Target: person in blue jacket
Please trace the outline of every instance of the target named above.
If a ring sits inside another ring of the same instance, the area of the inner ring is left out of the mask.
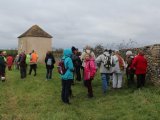
[[[61,92],[62,101],[67,104],[70,104],[69,99],[71,87],[71,85],[73,78],[73,73],[74,69],[73,64],[71,57],[72,53],[71,49],[65,49],[63,53],[62,61],[63,60],[64,60],[64,64],[66,71],[61,77],[62,79],[62,94]]]

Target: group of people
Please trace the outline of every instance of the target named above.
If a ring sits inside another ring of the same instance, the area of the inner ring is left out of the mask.
[[[27,54],[24,52],[22,52],[19,54],[18,63],[20,71],[21,79],[22,79],[26,78],[27,74],[28,65],[29,67],[30,65],[29,74],[30,76],[32,72],[33,69],[34,71],[34,76],[36,76],[37,72],[37,66],[38,54],[33,50],[31,53]]]
[[[36,76],[37,63],[38,57],[37,53],[33,50],[31,53],[27,54],[24,52],[22,52],[19,54],[14,58],[13,56],[9,55],[7,55],[6,51],[4,51],[0,53],[0,77],[3,82],[6,80],[5,70],[7,66],[8,68],[8,70],[11,71],[12,69],[13,64],[15,65],[15,69],[19,69],[20,71],[20,75],[21,79],[27,78],[26,77],[27,73],[27,69],[29,65],[30,66],[29,73],[30,76],[32,72],[33,69],[34,71],[34,76]]]
[[[7,55],[6,51],[1,51],[0,54],[0,77],[2,80],[3,83],[5,80],[5,72],[6,66],[10,72],[12,70],[13,62],[14,64],[14,59],[12,55]]]
[[[81,80],[77,78],[81,78],[79,73],[81,67],[82,72],[82,76],[85,87],[88,89],[88,97],[91,98],[93,97],[92,82],[99,67],[99,71],[101,75],[102,85],[102,90],[105,95],[110,85],[110,83],[113,89],[118,89],[122,88],[124,76],[125,72],[126,74],[128,88],[129,87],[135,86],[135,83],[137,83],[137,88],[139,88],[144,87],[145,83],[145,78],[147,70],[147,59],[146,59],[142,50],[139,50],[138,54],[136,55],[133,54],[131,50],[126,52],[126,56],[127,57],[123,58],[118,50],[113,51],[111,50],[107,50],[107,49],[100,55],[96,57],[94,53],[88,45],[81,54],[78,54],[77,48],[73,47],[71,48],[73,49],[65,49],[63,54],[63,58],[64,64],[66,71],[65,73],[61,75],[62,81],[62,92],[61,96],[64,103],[70,104],[69,99],[70,94],[71,96],[71,85],[74,78],[74,74],[76,74],[76,80]],[[134,76],[135,74],[137,78],[137,82],[135,82]],[[75,58],[77,59],[72,59]]]
[[[123,58],[118,50],[113,51],[111,50],[104,50],[104,52],[96,57],[90,46],[86,46],[83,52],[82,53],[78,52],[78,48],[74,47],[68,49],[64,49],[63,53],[63,57],[61,59],[63,62],[64,71],[61,75],[62,83],[62,90],[61,97],[63,102],[67,104],[70,104],[69,100],[69,96],[72,96],[72,92],[71,85],[74,84],[74,80],[75,78],[78,82],[79,81],[83,80],[84,85],[87,89],[88,90],[87,95],[89,98],[93,98],[92,82],[98,70],[98,67],[101,76],[102,84],[102,90],[103,94],[106,94],[110,86],[110,84],[113,89],[118,89],[122,88],[124,75],[126,72],[127,83],[128,87],[132,87],[135,83],[134,75],[138,76],[137,77],[137,88],[142,88],[145,84],[145,79],[147,68],[147,60],[144,55],[143,51],[140,50],[138,54],[136,55],[133,54],[132,51],[127,51],[126,54],[125,58]],[[37,70],[36,72],[37,66],[38,54],[33,50],[31,53],[27,54],[24,53],[26,52],[22,52],[13,60],[13,57],[9,55],[7,58],[6,53],[5,51],[1,52],[0,57],[0,76],[3,82],[4,80],[5,82],[5,71],[6,65],[8,66],[8,70],[12,70],[12,66],[14,60],[15,61],[17,70],[19,67],[20,73],[21,79],[22,79],[26,78],[27,72],[27,67],[30,66],[30,68],[28,74],[31,75],[33,69],[34,71],[34,76],[38,75],[37,74]],[[46,67],[46,79],[47,81],[51,79],[52,79],[52,74],[55,62],[56,62],[52,52],[48,51],[46,54],[45,61],[44,60]]]
[[[62,85],[62,90],[61,97],[63,102],[67,104],[70,104],[69,99],[70,95],[71,97],[72,95],[71,85],[74,84],[74,79],[78,80],[76,81],[81,81],[82,77],[84,81],[84,85],[88,88],[88,96],[89,98],[93,97],[93,94],[91,82],[94,78],[96,72],[96,68],[95,59],[93,58],[92,57],[89,51],[86,51],[89,53],[82,53],[81,55],[79,51],[78,53],[78,49],[73,46],[72,48],[66,49],[63,51],[63,55],[62,60],[64,63],[65,73],[64,71],[62,75],[61,73]],[[81,73],[81,68],[83,72],[82,71],[82,76]],[[57,66],[60,67],[62,66]]]

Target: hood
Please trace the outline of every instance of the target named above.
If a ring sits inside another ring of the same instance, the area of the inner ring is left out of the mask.
[[[65,49],[63,53],[64,56],[67,57],[71,57],[72,53],[72,50],[70,49]]]

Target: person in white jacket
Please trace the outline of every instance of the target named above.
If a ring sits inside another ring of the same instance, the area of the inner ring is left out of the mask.
[[[119,51],[115,51],[115,54],[112,59],[113,61],[113,63],[114,67],[112,68],[113,76],[112,87],[115,88],[122,88],[122,78],[125,68],[125,64],[124,60],[120,55]]]
[[[112,72],[112,56],[110,55],[108,50],[106,49],[103,53],[96,58],[96,62],[100,69],[101,76],[102,82],[102,89],[104,94],[105,94],[107,90],[109,85],[107,84],[109,84],[110,76]]]

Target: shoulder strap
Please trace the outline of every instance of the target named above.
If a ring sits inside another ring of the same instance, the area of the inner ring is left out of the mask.
[[[106,58],[106,54],[103,53],[103,54]]]
[[[64,67],[67,71],[67,67],[65,65],[65,61],[67,57],[63,58],[65,59],[61,59],[63,60]]]

